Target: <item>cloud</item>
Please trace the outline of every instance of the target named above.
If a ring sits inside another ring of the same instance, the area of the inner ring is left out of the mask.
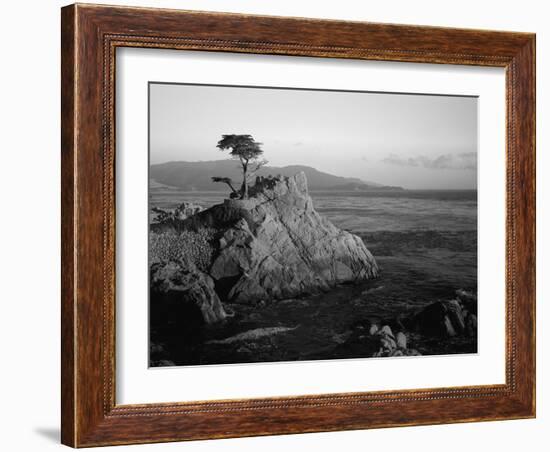
[[[420,155],[422,156],[403,158],[395,154],[389,154],[387,158],[382,159],[382,162],[388,164],[397,166],[422,167],[432,169],[446,169],[469,170],[477,170],[477,152],[465,152],[467,153],[443,154],[434,158]]]

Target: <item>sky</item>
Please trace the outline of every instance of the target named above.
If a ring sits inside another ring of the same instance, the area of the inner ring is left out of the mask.
[[[215,147],[222,134],[249,134],[263,144],[264,156],[272,166],[307,165],[332,174],[412,189],[475,189],[477,185],[477,142],[478,136],[477,97],[467,97],[336,91],[150,83],[150,130],[150,164],[174,161],[205,161],[229,158],[228,154]]]

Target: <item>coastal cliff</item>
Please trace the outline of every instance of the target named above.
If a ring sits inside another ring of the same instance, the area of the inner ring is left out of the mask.
[[[378,275],[378,265],[360,237],[338,228],[314,209],[312,200],[308,193],[306,175],[301,172],[292,177],[260,179],[251,188],[251,197],[245,200],[227,199],[222,203],[182,219],[172,218],[165,224],[152,225],[151,255],[152,295],[169,291],[179,293],[182,303],[192,303],[197,305],[205,323],[213,323],[226,317],[222,302],[241,303],[248,304],[297,297],[326,291],[339,284],[371,279]],[[190,291],[185,285],[187,280],[196,288]],[[168,256],[162,254],[163,249],[169,250]]]

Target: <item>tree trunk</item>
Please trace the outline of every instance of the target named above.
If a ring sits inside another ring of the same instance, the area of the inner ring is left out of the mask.
[[[248,185],[246,182],[246,174],[247,170],[246,165],[243,169],[243,183],[242,190],[241,199],[248,199]]]
[[[241,197],[241,199],[248,199],[248,193],[247,174],[247,164],[246,162],[243,166],[243,180],[241,192],[242,192]]]

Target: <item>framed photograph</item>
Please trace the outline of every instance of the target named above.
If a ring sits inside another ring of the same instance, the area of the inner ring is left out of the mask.
[[[62,8],[62,443],[80,447],[535,417],[535,38],[534,34],[75,4]]]

